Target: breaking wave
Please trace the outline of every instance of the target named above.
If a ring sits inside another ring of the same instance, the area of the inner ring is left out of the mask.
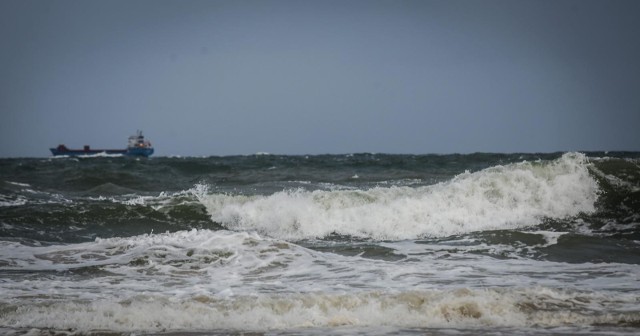
[[[609,324],[623,325],[637,323],[640,315],[636,312],[615,311],[600,309],[617,305],[621,307],[636,301],[632,296],[612,298],[605,294],[584,293],[542,288],[525,289],[464,289],[435,291],[412,291],[397,293],[366,292],[346,294],[306,293],[286,295],[259,295],[224,298],[201,295],[179,299],[145,294],[119,301],[102,300],[65,302],[57,302],[45,305],[23,305],[16,307],[3,307],[6,313],[0,318],[0,323],[5,326],[61,329],[130,331],[203,330],[219,329],[258,330],[347,326],[369,327],[382,326],[409,327],[528,327],[535,326],[550,327],[580,325]],[[577,307],[588,308],[581,311]]]
[[[240,231],[249,230],[280,239],[290,240],[320,238],[333,234],[378,240],[414,239],[421,237],[441,237],[485,230],[521,228],[538,224],[546,218],[563,218],[594,212],[599,193],[598,183],[589,173],[590,163],[585,155],[577,153],[568,153],[553,161],[525,162],[496,166],[473,173],[465,172],[448,181],[434,185],[415,188],[409,187],[374,188],[366,190],[286,190],[266,196],[252,196],[213,194],[198,194],[200,202],[204,204],[213,221],[220,223],[228,229]]]

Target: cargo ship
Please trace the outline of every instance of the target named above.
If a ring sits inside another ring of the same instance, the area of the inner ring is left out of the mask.
[[[113,155],[139,156],[148,157],[153,154],[154,150],[150,142],[144,138],[142,131],[138,130],[136,134],[129,137],[127,149],[93,149],[86,145],[81,149],[69,149],[63,144],[58,145],[56,148],[50,148],[50,150],[54,156],[85,156],[102,154]]]

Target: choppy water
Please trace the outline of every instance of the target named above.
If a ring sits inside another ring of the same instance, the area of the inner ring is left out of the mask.
[[[636,334],[640,332],[640,153],[556,153],[550,154],[391,155],[371,154],[304,156],[255,155],[234,157],[133,159],[124,157],[0,159],[0,332],[7,334],[220,334],[253,332],[258,334],[471,335],[480,333],[561,335],[580,334]]]

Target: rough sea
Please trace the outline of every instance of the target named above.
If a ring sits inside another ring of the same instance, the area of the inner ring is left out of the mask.
[[[300,156],[260,155],[217,157],[153,157],[149,159],[118,157],[0,159],[0,334],[17,335],[473,335],[640,335],[640,152],[591,153],[420,155],[361,154]]]

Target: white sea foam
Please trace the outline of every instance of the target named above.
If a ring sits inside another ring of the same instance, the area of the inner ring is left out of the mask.
[[[140,330],[283,329],[303,327],[329,327],[338,325],[415,327],[546,326],[579,325],[640,320],[636,291],[637,265],[615,264],[598,265],[557,263],[524,259],[508,259],[497,262],[492,257],[475,253],[488,247],[459,240],[429,244],[411,241],[387,242],[379,246],[407,257],[402,262],[388,261],[316,251],[291,243],[246,232],[193,230],[179,232],[104,239],[70,245],[29,246],[16,242],[0,241],[0,269],[8,274],[0,284],[0,325],[5,327],[135,331]],[[13,276],[14,269],[33,274],[44,272],[42,277]],[[568,284],[574,289],[566,291],[558,290]]]
[[[56,271],[61,272],[100,267],[111,273],[113,277],[88,280],[66,279],[57,282],[56,293],[70,297],[92,298],[94,293],[116,296],[131,295],[142,289],[152,292],[160,291],[177,295],[202,289],[208,293],[221,291],[234,287],[241,287],[250,284],[246,289],[247,293],[260,289],[278,288],[289,277],[298,277],[314,269],[319,273],[327,273],[327,264],[313,265],[314,261],[323,257],[310,257],[311,251],[295,245],[280,241],[260,238],[256,233],[240,233],[225,231],[192,230],[173,233],[151,234],[125,238],[97,239],[91,242],[70,245],[30,246],[14,242],[0,241],[0,270]],[[4,284],[3,293],[9,296],[49,295],[51,288],[50,279],[44,279],[41,284],[36,280],[23,288],[20,278],[14,285],[9,285],[9,279]],[[156,281],[174,284],[167,287],[156,287]],[[280,279],[272,281],[273,275],[282,275]],[[121,279],[115,286],[112,281],[117,277]],[[300,287],[311,282],[300,281]],[[76,288],[85,288],[80,294]]]
[[[0,194],[0,207],[8,207],[28,205],[49,204],[72,203],[73,201],[60,194],[35,189],[30,184],[8,181],[4,181],[8,184],[19,187],[19,190],[15,190],[8,195]]]
[[[546,241],[546,244],[543,244],[542,247],[546,247],[557,244],[560,237],[566,234],[567,234],[567,232],[563,232],[543,231],[536,231],[530,233],[542,235]]]
[[[160,293],[174,297],[219,293],[238,295],[251,295],[255,293],[293,293],[321,291],[327,293],[365,289],[374,290],[437,289],[476,286],[560,286],[569,281],[573,286],[587,288],[633,288],[638,267],[622,264],[597,265],[597,272],[603,279],[595,279],[590,275],[593,265],[571,265],[515,258],[496,263],[493,257],[476,253],[496,248],[496,254],[514,249],[506,246],[471,245],[456,241],[430,244],[403,241],[380,244],[387,250],[395,252],[407,261],[395,262],[314,251],[289,242],[261,237],[255,233],[223,231],[192,230],[172,233],[150,234],[125,238],[97,239],[93,242],[68,245],[30,246],[14,242],[0,241],[0,271],[15,271],[77,273],[99,268],[110,275],[93,278],[62,278],[55,281],[48,277],[30,280],[5,278],[0,287],[5,298],[51,296],[52,290],[63,297],[90,300],[102,297],[129,297],[141,292]]]
[[[215,194],[199,195],[200,202],[205,205],[213,220],[232,230],[254,230],[268,236],[289,240],[324,237],[333,233],[381,240],[413,239],[419,237],[439,237],[491,229],[514,229],[538,224],[544,218],[562,218],[595,211],[594,205],[599,193],[597,182],[589,175],[587,156],[576,153],[568,153],[553,162],[525,162],[495,167],[472,173],[466,172],[447,182],[425,187],[407,187],[375,188],[367,190],[287,190],[267,196],[240,196]]]
[[[49,157],[49,159],[65,159],[69,158],[73,159],[82,158],[111,158],[122,157],[125,155],[123,154],[109,154],[105,152],[97,152],[99,153],[91,154],[69,155],[58,155]]]
[[[99,201],[107,201],[132,206],[138,205],[149,206],[157,210],[159,210],[169,205],[184,204],[190,203],[203,197],[209,190],[208,186],[203,184],[196,184],[195,186],[189,189],[176,192],[161,192],[156,196],[143,196],[134,194],[130,194],[117,197],[107,197],[103,196],[93,197],[89,197],[89,199]]]
[[[243,330],[267,330],[312,327],[359,326],[432,327],[478,327],[505,326],[510,327],[582,325],[609,323],[632,322],[640,319],[640,313],[615,310],[635,301],[632,295],[612,297],[605,294],[570,292],[545,288],[530,288],[526,289],[469,289],[422,291],[408,291],[396,293],[372,292],[362,292],[339,294],[310,293],[282,295],[258,295],[223,298],[200,295],[184,298],[173,298],[165,296],[142,294],[125,300],[61,301],[43,305],[23,301],[0,315],[0,325],[11,327],[50,328],[58,329],[134,331],[138,330],[153,331],[230,329]],[[576,307],[589,308],[577,312]],[[605,306],[610,311],[602,311]]]
[[[8,195],[0,194],[0,207],[6,207],[21,206],[27,204],[28,200],[24,196],[20,195],[15,196],[13,195]]]
[[[31,187],[31,185],[26,183],[22,183],[9,181],[5,181],[8,183],[16,186],[27,187]]]

